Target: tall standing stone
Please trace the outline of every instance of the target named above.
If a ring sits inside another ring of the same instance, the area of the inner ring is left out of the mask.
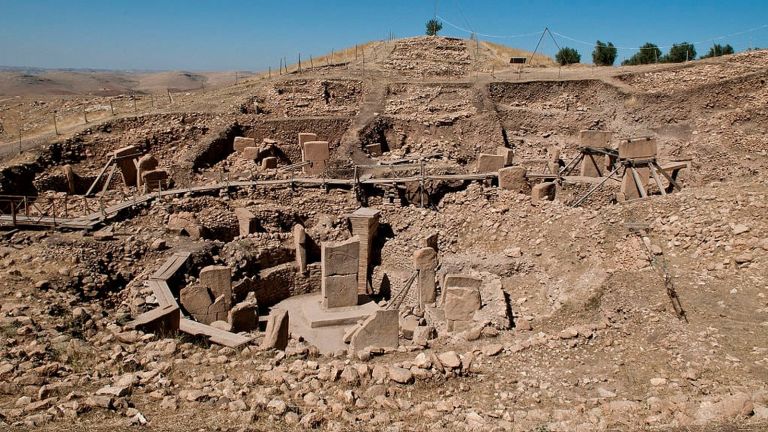
[[[239,235],[243,237],[255,232],[258,230],[258,221],[255,215],[249,210],[245,208],[236,208],[234,212],[238,220],[239,230]]]
[[[363,294],[370,293],[368,279],[372,248],[374,239],[378,228],[380,211],[365,207],[361,207],[350,215],[349,217],[352,228],[352,234],[360,239],[359,263],[358,276],[358,293]]]
[[[613,132],[604,131],[582,130],[580,133],[580,140],[583,146],[598,148],[609,148],[613,136]],[[606,173],[607,168],[605,157],[601,157],[600,155],[586,154],[581,165],[581,176],[592,177],[599,177]]]
[[[463,275],[450,274],[445,277],[444,285],[445,289],[444,300],[443,305],[446,322],[449,331],[463,330],[469,327],[473,321],[474,313],[481,308],[480,286],[482,285],[482,279]]]
[[[330,154],[330,149],[328,141],[307,141],[303,147],[303,162],[309,162],[309,165],[304,166],[304,173],[310,175],[321,175],[325,170]]]
[[[420,305],[435,303],[436,298],[436,286],[435,282],[437,262],[437,254],[434,248],[426,247],[414,251],[413,258],[414,267],[418,272],[417,284],[419,291]]]
[[[358,277],[360,242],[356,236],[342,242],[326,242],[321,245],[321,258],[322,272],[321,288],[322,306],[328,309],[333,308],[354,306],[358,305]]]
[[[231,305],[232,292],[231,269],[226,266],[207,266],[200,271],[200,284],[203,286],[209,288],[212,292],[215,299],[223,296],[228,309]]]
[[[296,258],[296,263],[299,270],[302,273],[306,272],[307,268],[306,236],[305,228],[301,225],[294,225],[293,232],[294,243]]]
[[[313,133],[302,132],[298,134],[298,142],[301,152],[302,157],[302,161],[305,160],[304,151],[304,144],[311,141],[317,141],[318,139],[317,135]]]
[[[648,137],[623,140],[619,145],[619,160],[633,160],[635,161],[656,159],[657,153],[657,144],[655,139]],[[641,197],[640,191],[632,173],[631,169],[627,169],[622,179],[621,192],[625,199],[635,199]],[[644,188],[648,185],[650,177],[650,170],[647,166],[643,167],[635,168],[640,178],[640,182]]]
[[[127,186],[137,186],[137,171],[134,159],[139,153],[139,149],[135,146],[132,145],[116,150],[113,154],[116,164],[120,170],[125,184]]]

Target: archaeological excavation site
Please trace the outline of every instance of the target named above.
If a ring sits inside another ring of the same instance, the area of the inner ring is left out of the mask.
[[[558,67],[549,58],[518,66],[494,44],[435,35],[368,43],[347,56],[315,58],[222,85],[130,100],[119,95],[29,96],[1,99],[0,195],[0,430],[37,430],[400,431],[455,430],[480,431],[756,431],[768,429],[768,186],[762,171],[768,168],[768,51],[760,50],[683,63],[616,67]],[[83,124],[60,124],[19,153],[11,111],[37,112],[40,124],[68,112],[86,114]],[[87,110],[105,106],[103,118]]]

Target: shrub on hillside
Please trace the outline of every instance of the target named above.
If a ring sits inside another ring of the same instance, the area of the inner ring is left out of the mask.
[[[617,48],[610,42],[605,43],[598,40],[596,44],[595,48],[592,54],[593,64],[601,66],[612,66],[616,60],[617,54]]]
[[[622,62],[622,65],[635,65],[648,64],[657,62],[662,55],[662,53],[658,46],[652,43],[647,43],[640,47],[638,52],[628,59]]]
[[[430,36],[436,36],[438,32],[442,29],[442,23],[436,19],[430,19],[426,24],[426,34]]]
[[[700,58],[707,58],[716,57],[724,55],[729,55],[734,53],[734,49],[731,45],[727,44],[724,46],[719,45],[721,44],[716,44],[712,47],[710,47],[709,52]]]
[[[579,63],[581,59],[580,55],[576,49],[567,47],[563,47],[557,52],[556,57],[556,61],[561,65],[567,65],[572,64]]]
[[[695,59],[696,55],[696,51],[694,45],[686,42],[683,42],[679,44],[673,44],[669,51],[661,60],[661,61],[669,63],[678,63],[687,61]]]

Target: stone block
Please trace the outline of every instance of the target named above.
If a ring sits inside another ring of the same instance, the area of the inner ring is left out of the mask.
[[[353,351],[359,351],[369,347],[384,348],[397,348],[399,344],[399,314],[398,310],[379,310],[362,322],[359,327],[352,335],[350,345]]]
[[[142,172],[141,177],[141,184],[147,192],[160,189],[168,189],[168,184],[169,174],[166,170],[162,169],[155,169],[157,170],[146,171]]]
[[[260,153],[260,149],[256,147],[245,147],[240,153],[241,158],[245,160],[254,161],[258,159]]]
[[[620,159],[646,159],[655,158],[657,155],[657,141],[653,138],[646,137],[642,138],[634,138],[620,141],[618,150]]]
[[[226,321],[231,305],[231,299],[225,296],[226,295],[221,295],[215,299],[209,308],[206,317],[200,321],[206,324],[210,324],[215,321]]]
[[[303,132],[298,134],[298,142],[303,154],[304,144],[307,142],[313,141],[317,141],[317,135],[313,133],[309,133]]]
[[[306,233],[305,228],[301,225],[296,224],[293,228],[292,232],[293,236],[296,260],[296,264],[300,272],[304,273],[307,269]]]
[[[342,242],[326,242],[321,244],[321,252],[322,272],[323,276],[344,275],[357,274],[359,261],[359,239],[356,235]]]
[[[202,237],[203,228],[197,220],[194,214],[190,212],[181,212],[170,215],[166,230],[173,233],[180,235],[184,234],[188,235],[191,239],[196,240]]]
[[[599,177],[610,172],[610,171],[606,165],[606,158],[601,155],[586,154],[581,162],[580,175],[586,177]]]
[[[287,311],[280,309],[273,309],[268,317],[266,330],[261,345],[261,349],[272,349],[285,350],[288,344],[289,336],[289,316]]]
[[[613,132],[606,131],[588,130],[581,130],[579,134],[580,141],[583,146],[594,147],[609,147],[613,136]]]
[[[499,186],[501,189],[513,191],[520,193],[526,193],[530,192],[531,187],[526,177],[526,168],[519,166],[513,166],[511,167],[506,167],[499,170]]]
[[[263,159],[262,158],[261,167],[263,169],[276,169],[278,166],[278,160],[276,157],[270,156]]]
[[[476,173],[481,173],[496,172],[505,166],[506,158],[507,157],[499,155],[493,154],[479,154],[477,161]]]
[[[143,177],[144,173],[151,171],[156,170],[159,164],[158,160],[151,154],[146,154],[139,158],[135,163],[136,168],[137,172],[137,186],[141,187],[143,183]]]
[[[213,301],[208,288],[196,285],[187,287],[180,289],[180,303],[189,314],[197,321],[202,322],[207,319],[208,311]]]
[[[419,242],[420,247],[429,247],[433,249],[437,252],[438,250],[438,242],[439,236],[437,232],[432,232],[422,237]]]
[[[326,276],[322,278],[321,286],[322,302],[323,307],[329,309],[343,307],[356,306],[358,303],[357,278],[357,274],[343,275]]]
[[[445,290],[444,313],[450,331],[455,330],[454,323],[459,322],[466,326],[472,321],[476,311],[480,310],[481,304],[480,292],[478,288],[470,287],[447,287]]]
[[[554,200],[556,192],[556,186],[554,182],[543,182],[533,186],[531,193],[532,202],[534,203],[546,200],[550,201]]]
[[[456,287],[463,287],[470,288],[479,289],[482,284],[482,279],[476,277],[458,274],[446,274],[443,285],[447,288]]]
[[[255,139],[251,138],[241,137],[235,137],[233,143],[233,147],[234,151],[240,153],[248,147],[252,147],[256,148],[257,147]]]
[[[214,266],[216,265],[203,268],[200,272],[199,282],[204,287],[210,288],[210,289],[216,299],[217,298],[224,295],[228,310],[231,305],[232,292],[231,269],[227,266]]]
[[[250,293],[249,298],[231,308],[228,314],[228,321],[231,325],[234,332],[257,330],[258,326],[258,307],[254,294]]]
[[[510,148],[504,147],[498,147],[496,150],[496,154],[504,157],[504,167],[511,166],[513,163],[514,150]]]
[[[234,211],[236,216],[238,220],[239,230],[239,236],[245,236],[257,232],[259,228],[259,224],[257,219],[255,215],[249,210],[245,208],[236,208]]]

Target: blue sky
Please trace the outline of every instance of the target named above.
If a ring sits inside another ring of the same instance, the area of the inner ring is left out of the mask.
[[[277,66],[282,56],[294,62],[300,52],[304,59],[374,39],[383,39],[391,32],[400,37],[423,34],[425,21],[433,16],[436,2],[432,0],[241,1],[225,0],[0,0],[0,65],[38,67],[171,70],[259,70]],[[662,46],[684,41],[700,41],[768,25],[768,0],[720,1],[703,0],[629,1],[565,1],[527,0],[521,1],[437,0],[437,14],[452,24],[484,34],[505,36],[537,32],[547,27],[564,36],[592,43],[598,39],[623,47],[636,47],[650,41]],[[741,50],[753,46],[768,47],[768,26],[756,31],[719,40]],[[515,38],[480,38],[531,50],[536,46],[538,34]],[[577,48],[588,62],[592,48],[557,36],[559,45]],[[446,24],[441,34],[465,37],[469,35]],[[556,45],[547,37],[543,47],[545,53],[554,54]],[[711,41],[696,45],[698,53],[706,53]],[[632,50],[619,50],[619,60],[632,55]]]

